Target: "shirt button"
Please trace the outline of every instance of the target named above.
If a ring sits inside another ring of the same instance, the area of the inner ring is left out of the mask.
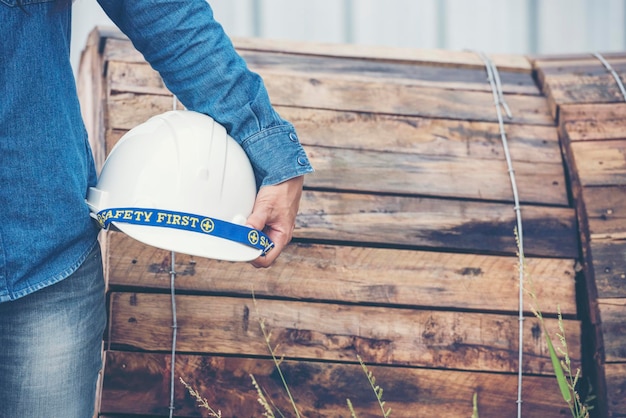
[[[289,139],[293,142],[298,142],[298,139],[296,134],[294,133],[290,133],[289,135]]]
[[[305,157],[301,157],[301,156],[297,158],[297,163],[302,166],[308,165],[307,164],[307,159]]]

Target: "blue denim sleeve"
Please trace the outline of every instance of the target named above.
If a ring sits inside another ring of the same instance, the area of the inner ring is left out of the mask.
[[[294,128],[290,123],[282,119],[271,105],[269,97],[261,77],[248,69],[247,65],[235,50],[230,40],[219,23],[215,20],[210,5],[204,0],[98,0],[102,8],[117,26],[124,32],[153,68],[159,72],[166,85],[188,109],[208,114],[225,127],[231,136],[243,146],[253,166],[258,187],[275,184],[313,171],[306,154],[299,141]]]

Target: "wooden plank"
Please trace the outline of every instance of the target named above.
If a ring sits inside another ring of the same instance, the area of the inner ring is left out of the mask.
[[[548,98],[555,115],[554,109],[558,106],[569,104],[596,103],[616,103],[623,102],[624,98],[614,78],[599,61],[595,60],[586,65],[579,65],[567,66],[567,62],[555,62],[547,64],[540,62],[535,63],[540,84],[544,93]],[[618,64],[616,70],[623,72],[626,68],[626,63]]]
[[[271,269],[257,269],[246,263],[231,263],[176,254],[177,290],[208,293],[250,295],[253,290],[256,295],[297,299],[400,306],[417,306],[498,312],[517,312],[519,280],[515,257],[507,257],[391,249],[292,243],[281,254]],[[138,242],[119,232],[109,232],[110,250],[108,260],[110,285],[147,289],[169,289],[170,253]],[[574,260],[539,258],[526,258],[527,286],[536,293],[539,309],[547,315],[556,314],[557,303],[565,317],[575,317],[577,313],[576,305]],[[532,301],[527,297],[527,304]]]
[[[259,73],[262,77],[287,75],[292,76],[305,76],[309,78],[369,82],[381,82],[409,86],[432,87],[446,89],[491,92],[491,86],[487,81],[485,68],[472,69],[403,63],[383,62],[353,59],[342,57],[328,57],[280,54],[268,52],[256,52],[244,51],[241,55],[252,71]],[[157,72],[144,61],[125,60],[117,55],[107,60],[107,71],[110,75],[111,90],[138,92],[151,92],[155,94],[166,94],[166,89]],[[501,72],[501,80],[503,92],[509,94],[539,95],[540,91],[529,73]]]
[[[281,107],[280,111],[295,124],[305,145],[316,172],[305,179],[307,187],[416,195],[429,195],[502,201],[512,201],[512,192],[499,132],[496,124],[415,118],[289,108]],[[548,127],[529,127],[528,131],[517,125],[509,125],[512,132],[510,148],[522,202],[567,206],[568,199],[561,157],[555,129]],[[124,129],[142,122],[156,106],[171,106],[170,99],[148,96],[147,101],[123,100],[111,104],[109,120],[113,129]],[[111,133],[106,149],[110,149],[122,133]],[[129,111],[140,106],[142,111]],[[347,139],[344,132],[351,132]]]
[[[588,186],[626,186],[626,139],[619,140],[593,141],[577,141],[570,144],[579,174],[580,180],[583,187]]]
[[[600,62],[589,52],[585,53],[567,53],[545,54],[533,54],[527,55],[527,59],[535,66],[540,65],[545,65],[542,63],[559,63],[565,61],[585,61],[594,60]],[[603,57],[611,62],[615,59],[619,60],[625,58],[624,52],[620,51],[606,51],[601,53]]]
[[[498,123],[416,117],[371,113],[334,111],[276,106],[279,113],[292,122],[298,130],[301,142],[306,145],[419,154],[431,156],[465,157],[475,159],[504,159],[500,130]],[[510,124],[506,126],[507,140],[513,161],[544,163],[561,163],[561,153],[558,135],[554,127],[547,126]]]
[[[502,167],[505,160],[498,124],[441,119],[434,119],[282,107],[278,107],[279,112],[297,127],[302,144],[323,147],[324,158],[312,162],[317,172],[306,179],[308,186],[314,187],[321,178],[325,183],[322,187],[342,188],[341,183],[345,181],[349,185],[364,183],[370,186],[383,182],[384,186],[372,190],[382,191],[386,188],[407,194],[434,194],[481,199],[510,200],[512,195],[507,169]],[[560,148],[556,131],[551,127],[507,124],[508,143],[516,174],[525,185],[519,187],[523,200],[552,204],[567,205],[568,201]],[[346,165],[362,161],[352,150],[359,150],[374,160],[355,170],[360,175],[347,181]],[[395,170],[399,160],[414,164],[414,168],[405,167],[401,175],[378,173],[380,169]],[[317,148],[307,147],[313,159],[317,154]],[[402,180],[404,187],[388,182]],[[522,179],[535,176],[539,177],[526,182]],[[366,176],[367,171],[375,170],[372,176]],[[367,150],[378,151],[382,154],[364,152]],[[490,186],[480,187],[482,180]],[[339,159],[340,163],[333,163],[333,159]],[[346,154],[354,154],[353,159]]]
[[[589,232],[591,240],[612,239],[621,239],[625,238],[626,228],[626,186],[621,186],[617,187],[587,187],[582,190],[582,198],[585,203],[586,215],[589,225]]]
[[[608,406],[609,408],[611,417],[626,417],[626,363],[608,363],[604,365],[606,377],[607,387]]]
[[[316,78],[331,78],[339,80],[383,81],[388,83],[458,90],[486,91],[491,92],[491,87],[487,80],[487,73],[485,68],[467,68],[433,65],[417,65],[413,63],[399,62],[384,62],[342,57],[317,56],[253,51],[242,51],[241,55],[252,70],[262,75],[273,74],[277,75],[284,74],[305,74],[309,77]],[[503,93],[539,95],[540,92],[530,73],[508,72],[500,72]]]
[[[337,110],[367,112],[454,119],[497,122],[497,117],[491,92],[462,91],[413,86],[406,86],[375,82],[361,82],[357,81],[309,78],[306,74],[295,76],[265,74],[264,80],[273,103],[277,105]],[[511,119],[505,118],[505,123],[531,124],[553,126],[554,122],[544,97],[516,95],[507,95],[506,99],[513,115]]]
[[[131,63],[120,61],[108,61],[106,67],[107,86],[109,90],[109,95],[111,92],[128,93],[138,93],[160,95],[172,95],[164,83],[158,72],[155,71],[147,62]]]
[[[454,158],[402,153],[380,152],[320,147],[306,147],[309,158],[316,171],[305,179],[306,187],[352,191],[461,198],[513,202],[513,196],[506,160],[485,160],[462,158]],[[568,200],[562,164],[543,164],[516,162],[514,166],[519,194],[521,202],[568,205]]]
[[[552,115],[556,118],[558,113],[557,109],[564,105],[591,103],[597,104],[606,103],[616,104],[625,101],[616,82],[612,76],[604,67],[601,62],[591,55],[587,55],[582,58],[575,58],[570,61],[566,59],[548,60],[537,60],[533,62],[533,66],[536,70],[537,78],[543,92],[547,98]],[[625,61],[622,55],[619,60],[611,59],[611,64],[615,63],[616,68],[623,72]]]
[[[593,266],[599,298],[626,298],[626,240],[592,240],[590,244],[591,250],[593,257]]]
[[[264,80],[273,104],[277,106],[284,106],[373,113],[377,113],[452,119],[497,122],[497,116],[493,103],[493,95],[489,92],[444,90],[435,88],[397,85],[380,82],[366,82],[326,79],[310,79],[303,75],[281,75],[265,74]],[[553,126],[554,122],[543,97],[515,95],[508,95],[506,99],[513,115],[512,119],[505,118],[505,123],[511,123]],[[133,97],[139,94],[128,93],[116,94],[123,86],[116,86],[108,100],[110,106],[119,106],[118,102],[132,100],[137,104],[141,102],[150,103],[150,98]],[[163,91],[164,98],[155,97],[155,101],[162,101],[172,96]],[[143,88],[140,93],[155,93],[152,89]],[[171,98],[170,105],[165,109],[171,109]]]
[[[109,118],[116,120],[116,125],[107,124],[107,129],[118,128],[122,126],[126,129],[131,129],[140,123],[144,122],[153,116],[173,109],[172,95],[137,94],[135,93],[120,93],[116,92],[109,95],[106,105],[107,107],[106,111]],[[181,103],[178,108],[183,110],[184,106]],[[108,151],[110,146],[107,142]]]
[[[352,44],[338,44],[307,42],[300,42],[288,40],[253,38],[234,38],[233,43],[238,50],[245,50],[326,56],[391,61],[408,62],[446,67],[450,66],[462,68],[484,68],[484,64],[477,53],[469,51],[458,51],[438,49],[422,49],[382,46],[376,46]],[[490,58],[501,72],[509,71],[530,73],[531,69],[531,62],[523,56],[518,54],[491,54]]]
[[[517,377],[513,375],[372,366],[368,366],[384,391],[383,396],[394,417],[410,417],[421,416],[451,418],[472,415],[472,395],[478,393],[478,409],[481,416],[516,416]],[[176,356],[176,376],[182,377],[226,417],[237,416],[259,416],[263,413],[249,375],[252,374],[271,400],[288,416],[293,413],[271,360],[208,356],[180,355]],[[302,416],[313,417],[349,417],[345,398],[351,399],[358,417],[380,417],[380,410],[359,364],[334,364],[311,362],[295,362],[286,360],[281,363],[281,369]],[[171,362],[168,355],[109,351],[106,356],[102,412],[106,414],[145,414],[167,416],[169,403],[169,373]],[[561,398],[553,377],[527,376],[523,380],[523,416],[553,418],[566,416],[569,411]],[[200,413],[195,400],[187,394],[186,390],[177,380],[175,388],[176,416],[197,417]]]
[[[498,159],[483,159],[464,156],[445,156],[361,150],[312,146],[304,145],[310,160],[315,169],[314,173],[305,177],[305,187],[323,189],[422,196],[446,197],[504,202],[513,202],[512,188],[506,162],[502,156]],[[517,161],[513,162],[519,196],[521,203],[567,206],[569,204],[562,162],[548,163]],[[106,148],[110,150],[126,131],[109,131]]]
[[[602,62],[590,53],[587,55],[581,55],[577,57],[573,57],[561,56],[561,58],[553,60],[537,60],[533,62],[535,68],[540,69],[544,75],[568,77],[574,75],[581,77],[589,77],[610,75]],[[626,56],[622,53],[618,56],[604,57],[611,66],[618,74],[626,71]]]
[[[510,204],[506,204],[439,199],[305,191],[302,198],[295,237],[305,239],[366,243],[373,245],[395,245],[448,250],[515,254],[517,249],[514,237],[515,213]],[[523,206],[521,210],[523,222],[525,255],[530,256],[537,255],[546,257],[575,258],[578,253],[578,239],[574,211],[568,208]]]
[[[456,51],[433,49],[422,49],[367,45],[306,42],[287,40],[252,38],[233,38],[234,47],[241,52],[248,51],[274,52],[278,53],[330,57],[341,57],[376,61],[395,62],[476,69],[481,69],[485,66],[477,53],[466,51]],[[109,33],[105,36],[106,43],[103,53],[105,60],[123,60],[129,62],[140,62],[144,61],[143,57],[119,31],[117,34]],[[525,57],[517,54],[493,54],[489,56],[501,72],[514,72],[531,73],[531,64]]]
[[[102,166],[106,157],[106,151],[104,148],[104,141],[98,141],[104,128],[102,106],[105,95],[104,81],[100,69],[102,65],[102,60],[99,54],[99,32],[93,30],[89,36],[80,58],[80,64],[77,79],[77,89],[80,100],[81,114],[88,132],[88,136],[89,142],[96,167],[99,170]]]
[[[559,133],[562,138],[565,162],[569,172],[572,193],[577,210],[582,252],[582,268],[584,281],[579,289],[582,302],[581,307],[583,316],[588,318],[585,322],[585,356],[588,360],[587,370],[590,375],[590,383],[597,398],[596,405],[596,413],[600,416],[610,416],[611,410],[607,400],[613,388],[609,388],[604,372],[606,333],[604,322],[603,308],[599,301],[599,294],[612,295],[616,293],[607,277],[598,279],[599,269],[605,267],[596,263],[595,246],[596,240],[590,238],[590,230],[602,234],[611,229],[611,225],[601,225],[601,219],[607,215],[606,211],[611,208],[604,205],[608,190],[617,188],[593,187],[583,187],[580,173],[577,167],[578,162],[574,155],[571,144],[576,143],[570,137],[570,133],[575,136],[577,131],[565,129],[565,123],[573,120],[571,116],[577,117],[572,110],[574,106],[562,106],[564,118],[559,119]],[[595,117],[591,113],[589,126],[593,132],[595,128]],[[609,308],[605,316],[611,317]]]
[[[261,320],[272,334],[272,345],[280,344],[278,355],[290,358],[336,361],[353,361],[358,354],[368,363],[516,373],[518,354],[518,318],[514,315],[508,315],[392,308],[258,299],[256,304],[249,298],[177,295],[177,349],[184,352],[263,356],[269,353],[259,326]],[[169,349],[171,342],[171,314],[168,294],[126,293],[113,292],[110,296],[110,344],[115,347],[129,347],[150,351],[164,351]],[[552,368],[543,331],[536,319],[528,317],[524,324],[524,372],[536,374],[553,374]],[[580,361],[580,322],[573,320],[563,320],[574,365]],[[547,329],[554,337],[559,330],[556,319],[545,319]]]
[[[304,145],[417,154],[421,155],[489,160],[504,160],[504,156],[498,124],[494,123],[398,116],[372,113],[346,112],[276,106],[280,114],[294,124]],[[507,140],[513,162],[533,162],[539,164],[562,164],[560,146],[557,132],[553,127],[532,125],[512,125],[506,126]],[[112,132],[116,131],[114,141],[118,139],[129,129],[144,121],[143,117],[134,117],[129,108],[110,107],[108,126]],[[154,97],[156,107],[162,100],[158,97]]]
[[[279,107],[279,111],[294,123],[304,144],[317,145],[334,148],[329,150],[309,148],[314,159],[320,151],[324,155],[313,164],[317,172],[311,178],[311,182],[324,181],[323,188],[351,174],[345,170],[350,162],[359,163],[359,155],[371,156],[370,161],[355,169],[359,176],[346,182],[353,185],[361,182],[372,185],[385,180],[384,188],[402,193],[430,194],[441,189],[441,195],[500,200],[510,200],[511,194],[507,170],[501,166],[505,161],[498,125],[488,123],[404,117]],[[549,127],[507,125],[509,144],[514,166],[521,182],[524,177],[542,173],[520,188],[525,200],[553,204],[567,204],[567,199],[560,151],[556,131]],[[403,175],[383,175],[377,172],[381,168],[393,170],[402,166]],[[402,188],[385,181],[403,178],[408,187]],[[383,154],[365,153],[368,149],[385,152]],[[358,155],[344,147],[361,151]],[[490,185],[482,188],[483,180]],[[536,189],[531,185],[544,185]],[[413,166],[403,166],[404,161]],[[366,176],[371,169],[372,175]],[[417,154],[417,159],[410,154]]]
[[[603,340],[604,345],[605,359],[606,363],[615,362],[626,362],[626,323],[624,319],[626,316],[626,298],[614,298],[600,299],[597,300],[599,306],[602,323]]]
[[[571,141],[600,140],[607,140],[622,139],[626,138],[626,103],[613,103],[609,104],[577,104],[563,105],[561,108],[559,122],[567,133]]]

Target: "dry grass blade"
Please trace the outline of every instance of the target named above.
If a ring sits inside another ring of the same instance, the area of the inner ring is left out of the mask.
[[[362,368],[365,373],[370,384],[374,392],[380,408],[383,414],[383,418],[387,418],[391,416],[391,408],[385,409],[385,402],[383,399],[383,389],[378,385],[376,385],[375,377],[371,371],[370,372],[360,356],[357,354],[357,358]]]
[[[196,399],[199,407],[209,410],[209,417],[218,418],[222,417],[220,410],[216,411],[210,406],[206,398],[204,398],[192,387],[181,378],[179,378],[180,382],[185,386],[188,391],[190,395]]]

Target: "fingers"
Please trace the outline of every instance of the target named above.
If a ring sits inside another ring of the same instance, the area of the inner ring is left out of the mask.
[[[274,247],[264,256],[259,257],[250,263],[256,267],[269,267],[276,259],[291,240],[295,226],[295,221],[299,206],[302,191],[303,177],[300,176],[275,185],[264,187],[258,192],[252,214],[247,218],[247,224],[266,233],[274,243]]]

